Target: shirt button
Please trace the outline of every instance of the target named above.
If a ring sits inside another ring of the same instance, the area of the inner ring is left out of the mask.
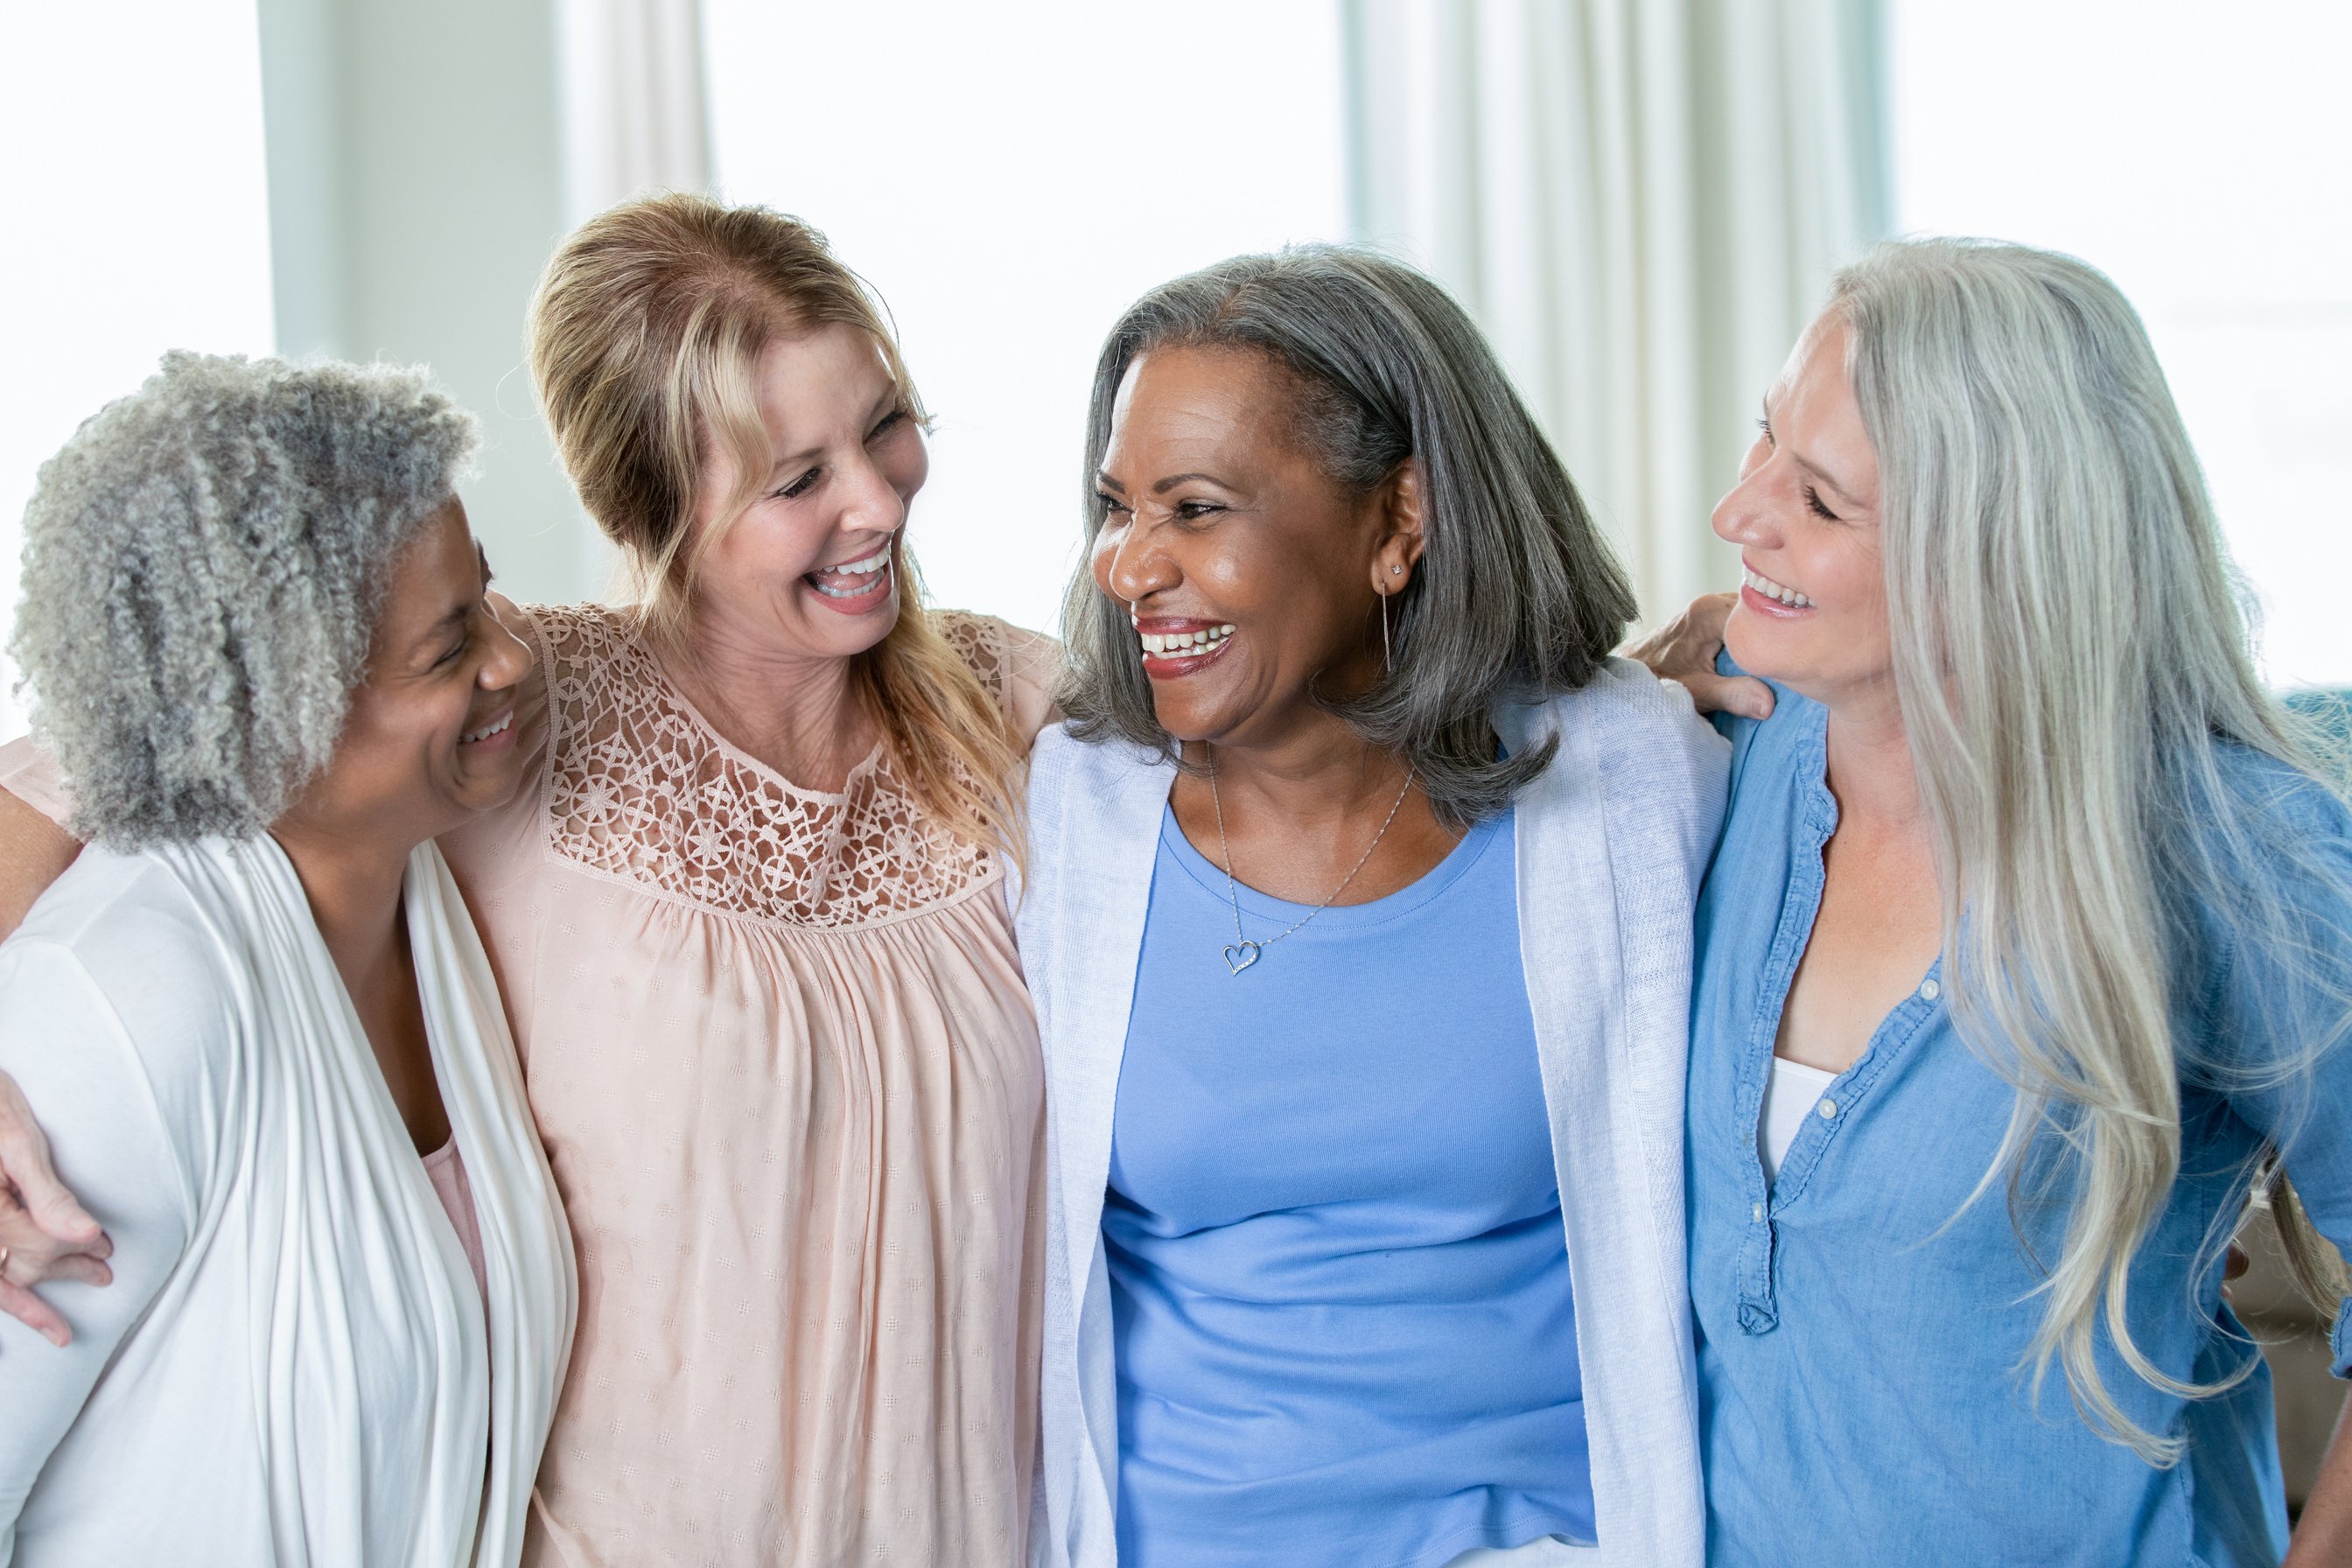
[[[1752,1220],[1756,1223],[1762,1223],[1765,1217],[1766,1206],[1762,1202],[1753,1204],[1752,1212]]]
[[[1918,989],[1918,995],[1924,999],[1930,1002],[1937,1000],[1940,994],[1939,983],[1931,977],[1923,981]]]
[[[1832,1120],[1838,1115],[1839,1108],[1835,1100],[1825,1097],[1819,1101],[1818,1108],[1819,1114],[1825,1120]]]

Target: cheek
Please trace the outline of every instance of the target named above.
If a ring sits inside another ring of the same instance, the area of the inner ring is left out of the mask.
[[[1120,545],[1126,535],[1125,529],[1107,523],[1096,532],[1089,552],[1089,570],[1099,590],[1108,597],[1121,598],[1111,580]]]
[[[928,445],[920,433],[909,425],[904,437],[893,442],[878,462],[886,479],[903,501],[910,501],[927,481],[929,470]]]
[[[782,504],[762,500],[735,522],[704,557],[701,572],[702,588],[719,597],[730,597],[730,590],[750,589],[757,593],[772,588],[778,581],[795,578],[814,565],[821,531],[805,528],[783,512]]]

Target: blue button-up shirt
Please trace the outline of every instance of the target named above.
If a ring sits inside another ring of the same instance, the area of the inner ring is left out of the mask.
[[[2085,1424],[2054,1366],[2038,1400],[2022,1363],[2045,1305],[2031,1258],[2059,1254],[2068,1203],[1996,1181],[1971,1204],[2010,1121],[2015,1089],[1956,1033],[1938,967],[1880,1023],[1863,1055],[1826,1089],[1769,1184],[1758,1156],[1758,1120],[1782,1007],[1817,914],[1837,807],[1825,782],[1825,710],[1783,689],[1771,720],[1728,723],[1736,744],[1729,818],[1700,901],[1687,1148],[1692,1300],[1697,1321],[1710,1564],[2274,1564],[2286,1539],[2268,1377],[2262,1365],[2221,1396],[2189,1402],[2147,1384],[2100,1342],[2106,1387],[2146,1429],[2188,1439],[2188,1458],[2160,1470]],[[2241,1199],[2246,1164],[2273,1133],[2287,1139],[2288,1171],[2325,1234],[2352,1244],[2352,1049],[2326,1053],[2305,1108],[2294,1085],[2225,1094],[2184,1083],[2182,1174],[2132,1269],[2128,1313],[2139,1348],[2175,1379],[2225,1377],[2255,1357],[2221,1296],[2221,1265],[2208,1235]],[[2286,993],[2256,955],[2232,952],[2226,927],[2206,916],[2181,965],[2182,1026],[2205,1044],[2260,1048],[2265,1005]],[[2352,821],[2336,801],[2264,759],[2238,755],[2231,765],[2284,791],[2308,841],[2331,861],[2352,868]],[[2336,1327],[2336,1375],[2347,1373],[2347,1324]],[[2352,930],[2352,909],[2316,910]],[[2352,974],[2352,952],[2326,957]]]

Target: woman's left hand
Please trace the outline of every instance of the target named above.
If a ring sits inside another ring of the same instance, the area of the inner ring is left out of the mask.
[[[29,1287],[60,1279],[103,1287],[110,1282],[111,1240],[57,1177],[45,1136],[13,1078],[0,1072],[0,1310],[26,1323],[60,1348],[70,1342],[70,1331],[63,1317]]]

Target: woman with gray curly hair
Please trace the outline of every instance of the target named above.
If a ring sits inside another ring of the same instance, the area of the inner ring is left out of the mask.
[[[45,468],[26,518],[24,612],[13,647],[36,693],[35,729],[74,798],[50,801],[89,844],[0,948],[0,1065],[40,1108],[58,1168],[108,1226],[112,1255],[56,1289],[53,1351],[0,1318],[0,1555],[20,1564],[108,1562],[444,1565],[513,1563],[574,1317],[570,1240],[483,949],[432,838],[509,799],[520,777],[512,721],[525,652],[489,611],[486,569],[451,485],[475,443],[471,420],[409,370],[172,355],[142,390],[102,409]],[[0,751],[0,779],[48,773],[24,743]]]

